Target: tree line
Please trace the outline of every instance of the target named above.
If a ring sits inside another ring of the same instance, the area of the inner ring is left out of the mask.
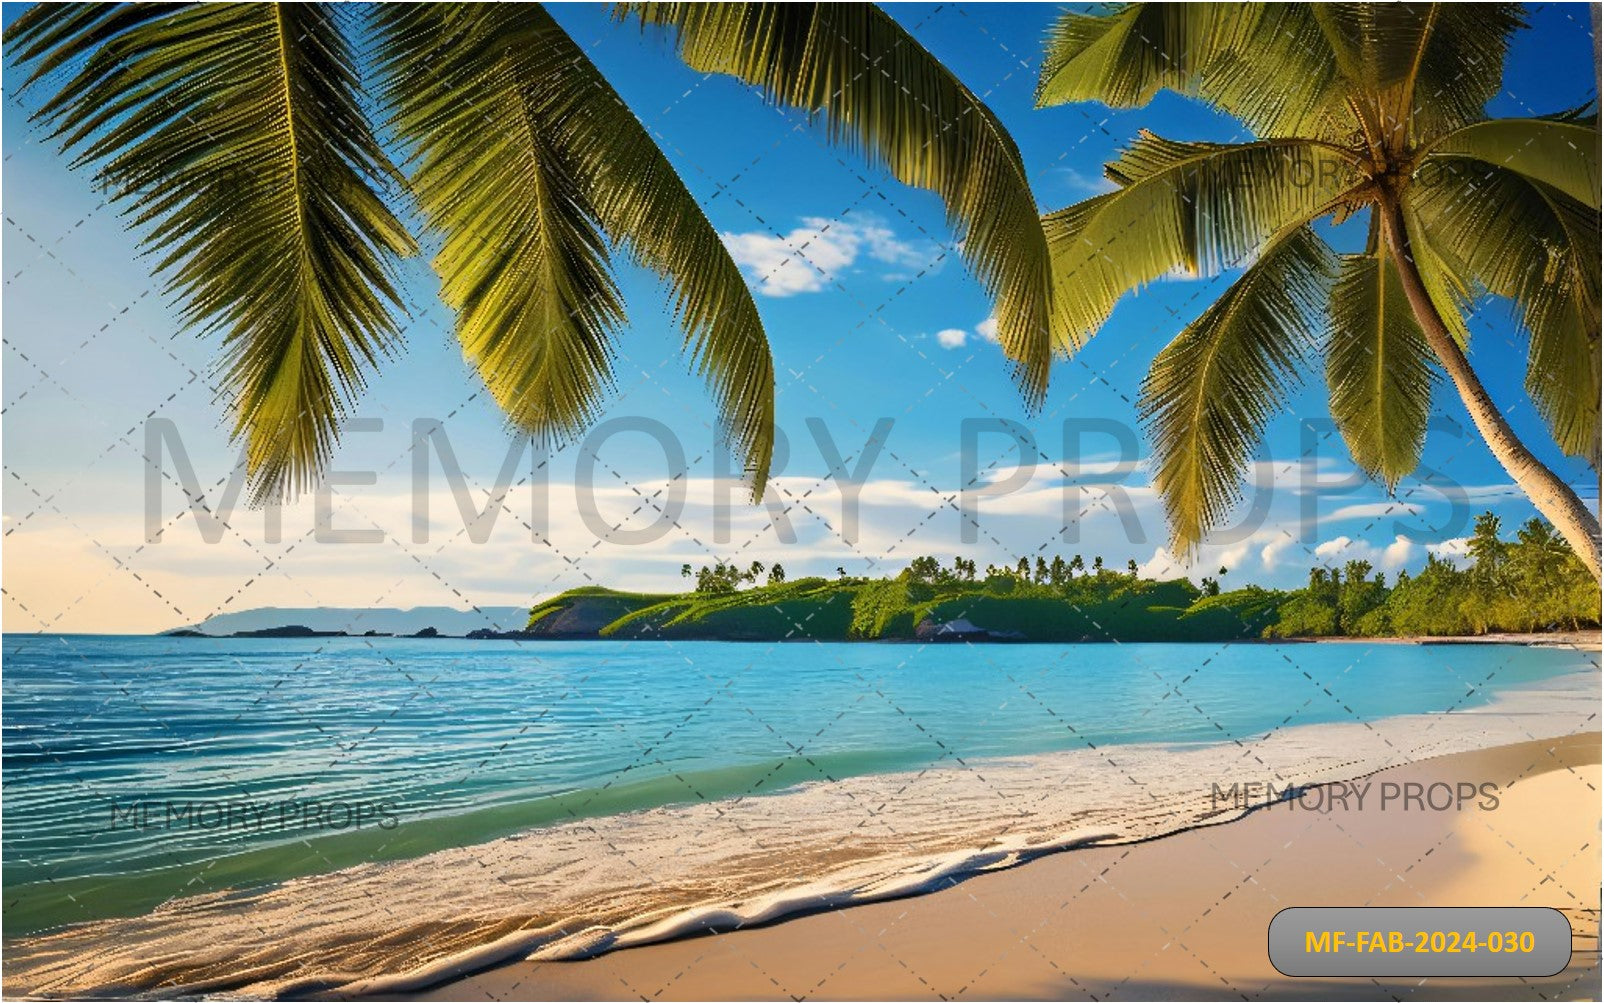
[[[1279,607],[1279,621],[1265,631],[1270,636],[1437,636],[1579,628],[1599,623],[1600,592],[1586,568],[1547,522],[1534,518],[1520,526],[1513,541],[1501,538],[1501,519],[1489,512],[1477,517],[1466,550],[1466,567],[1429,553],[1425,567],[1413,575],[1402,570],[1389,588],[1385,575],[1363,560],[1348,561],[1341,569],[1311,568],[1307,587],[1293,592]]]
[[[1185,578],[1164,582],[1144,577],[1135,559],[1119,570],[1109,567],[1102,556],[1043,554],[980,568],[975,560],[959,555],[946,562],[933,555],[916,556],[900,573],[877,580],[848,577],[844,568],[836,568],[837,579],[856,587],[856,616],[871,635],[899,611],[938,599],[972,594],[1023,599],[1057,599],[1088,607],[1118,602],[1138,610],[1187,610],[1188,615],[1236,615],[1252,634],[1278,638],[1346,636],[1436,636],[1579,629],[1599,624],[1600,592],[1588,569],[1548,522],[1534,517],[1518,528],[1512,540],[1503,538],[1501,519],[1488,511],[1477,518],[1459,563],[1432,552],[1417,572],[1400,571],[1392,581],[1365,560],[1349,560],[1339,567],[1313,566],[1303,588],[1285,590],[1249,585],[1223,592],[1226,567],[1195,582]],[[695,569],[684,563],[681,573],[701,596],[731,595],[745,586],[774,587],[787,583],[783,565],[754,561],[745,566],[723,560]],[[824,579],[803,579],[792,584],[823,583]]]

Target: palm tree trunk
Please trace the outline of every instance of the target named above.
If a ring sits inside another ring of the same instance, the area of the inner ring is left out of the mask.
[[[1431,301],[1415,263],[1396,196],[1388,192],[1377,205],[1387,245],[1400,276],[1401,283],[1426,340],[1455,385],[1468,412],[1491,452],[1535,506],[1557,529],[1597,581],[1601,579],[1600,550],[1600,522],[1569,485],[1541,462],[1519,439],[1492,400]]]

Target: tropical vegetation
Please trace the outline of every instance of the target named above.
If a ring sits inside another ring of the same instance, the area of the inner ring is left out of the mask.
[[[96,180],[139,231],[186,325],[222,341],[218,380],[259,501],[295,493],[314,483],[332,455],[344,418],[383,359],[399,350],[405,309],[398,264],[428,244],[464,355],[516,430],[559,441],[586,427],[609,396],[627,317],[613,266],[625,260],[661,276],[692,367],[709,382],[729,441],[761,495],[773,445],[773,366],[764,328],[743,275],[667,157],[586,54],[540,4],[252,4],[35,4],[6,28],[7,51],[28,73],[25,91],[56,81],[34,114],[81,164],[98,164]],[[822,121],[828,137],[943,199],[964,259],[996,300],[1000,337],[1030,401],[1040,401],[1047,382],[1047,251],[1018,150],[987,107],[891,18],[872,4],[727,4],[621,4],[617,15],[673,36],[685,61],[700,71],[732,74]]]
[[[1505,540],[1498,517],[1485,512],[1457,558],[1429,554],[1424,567],[1389,579],[1364,559],[1311,568],[1306,588],[1281,590],[1249,585],[1223,591],[1227,568],[1196,583],[1187,579],[1153,580],[1132,561],[1121,571],[1106,567],[1102,557],[1043,555],[990,565],[982,575],[972,559],[920,556],[889,577],[775,578],[760,585],[761,563],[740,566],[726,560],[681,572],[696,585],[685,593],[630,593],[592,586],[565,592],[533,607],[528,636],[597,636],[617,639],[828,640],[1224,641],[1260,638],[1443,636],[1586,629],[1599,625],[1600,591],[1583,564],[1546,521],[1531,519]]]
[[[1419,464],[1438,369],[1446,374],[1494,456],[1599,579],[1599,520],[1572,488],[1520,441],[1471,364],[1470,317],[1485,295],[1511,300],[1529,340],[1524,386],[1561,451],[1598,465],[1600,445],[1600,137],[1597,114],[1587,109],[1491,120],[1485,110],[1500,89],[1509,38],[1523,23],[1514,4],[1139,3],[1063,15],[1048,40],[1037,93],[1039,106],[1096,101],[1119,109],[1143,106],[1162,89],[1187,94],[1239,120],[1255,138],[1241,143],[1182,142],[1143,131],[1105,171],[1115,189],[1043,217],[1054,268],[1055,338],[1064,352],[1077,350],[1101,327],[1122,295],[1171,274],[1212,275],[1241,268],[1240,277],[1156,357],[1138,401],[1154,450],[1154,480],[1168,510],[1174,551],[1189,554],[1240,498],[1242,479],[1267,423],[1314,355],[1323,356],[1331,410],[1355,463],[1391,488]],[[1326,240],[1348,220],[1363,220],[1368,235],[1359,249],[1340,253]]]
[[[1515,4],[1134,4],[1063,15],[1048,40],[1037,96],[1040,106],[1089,101],[1127,109],[1174,89],[1237,118],[1256,138],[1233,144],[1168,140],[1144,132],[1105,170],[1116,189],[1039,218],[1019,149],[987,106],[886,13],[871,4],[619,4],[617,16],[668,36],[691,68],[740,78],[775,103],[805,110],[832,140],[943,200],[963,258],[996,302],[999,337],[1031,406],[1044,399],[1051,357],[1082,348],[1126,293],[1171,274],[1243,273],[1155,359],[1139,397],[1177,554],[1188,555],[1240,497],[1242,474],[1268,420],[1316,352],[1323,356],[1332,412],[1356,463],[1391,487],[1418,465],[1438,369],[1444,370],[1492,452],[1597,580],[1600,523],[1576,492],[1519,439],[1470,364],[1470,316],[1484,294],[1511,300],[1530,339],[1525,387],[1561,450],[1597,465],[1600,450],[1599,139],[1597,116],[1583,109],[1509,120],[1486,117],[1521,10]],[[729,439],[761,494],[773,443],[773,365],[761,319],[742,275],[671,163],[583,51],[541,5],[182,3],[34,5],[12,21],[5,38],[31,89],[56,80],[35,114],[140,229],[185,323],[222,341],[218,379],[259,500],[294,493],[317,480],[367,379],[400,345],[404,311],[398,264],[428,244],[464,355],[517,430],[551,440],[567,439],[591,422],[610,394],[627,315],[613,266],[627,260],[661,276],[692,367],[708,380]],[[1362,249],[1338,253],[1325,238],[1351,218],[1367,221]]]

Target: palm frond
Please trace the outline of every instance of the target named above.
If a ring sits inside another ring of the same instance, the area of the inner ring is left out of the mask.
[[[749,289],[722,242],[660,150],[583,53],[542,8],[532,5],[429,5],[385,6],[378,15],[379,49],[397,132],[413,151],[417,196],[431,227],[444,236],[435,264],[447,303],[456,309],[463,350],[515,427],[555,441],[570,439],[589,425],[611,391],[624,306],[612,276],[609,241],[666,279],[694,368],[711,383],[726,432],[761,495],[773,446],[773,370],[768,344]]]
[[[620,14],[636,14],[644,24],[671,28],[684,61],[699,72],[729,74],[761,89],[769,99],[822,117],[828,139],[857,151],[905,183],[936,192],[942,199],[965,261],[996,302],[999,337],[1029,404],[1038,405],[1046,391],[1051,357],[1049,256],[1022,160],[1013,140],[985,104],[885,12],[872,4],[642,3],[620,5]]]
[[[1582,104],[1536,117],[1540,120],[1584,125],[1597,129],[1600,124],[1600,111],[1597,99],[1590,99]]]
[[[1310,12],[1320,22],[1353,95],[1366,106],[1376,127],[1397,135],[1391,145],[1401,147],[1402,141],[1431,137],[1484,118],[1486,103],[1499,92],[1509,37],[1524,24],[1518,4],[1380,3],[1320,3],[1310,5]]]
[[[332,454],[342,419],[376,363],[397,339],[393,262],[416,248],[379,193],[393,171],[365,119],[352,54],[329,6],[243,3],[218,5],[39,5],[17,20],[7,34],[36,75],[71,66],[69,79],[38,113],[82,162],[100,163],[97,178],[136,226],[149,228],[143,244],[157,255],[186,325],[223,335],[222,383],[231,403],[234,435],[244,440],[253,498],[260,502],[313,485]]]
[[[1414,263],[1435,309],[1451,336],[1463,352],[1469,350],[1470,334],[1466,318],[1473,308],[1472,289],[1464,277],[1447,262],[1422,223],[1412,201],[1404,198],[1401,211],[1410,240]]]
[[[1170,519],[1172,552],[1188,556],[1205,535],[1222,521],[1241,496],[1241,478],[1272,414],[1285,400],[1287,386],[1297,380],[1299,364],[1314,346],[1336,267],[1332,252],[1308,226],[1299,226],[1273,241],[1254,265],[1158,356],[1143,384],[1138,408],[1147,427],[1154,455],[1153,479]]]
[[[1528,178],[1554,187],[1580,203],[1595,210],[1600,208],[1601,135],[1596,121],[1534,118],[1530,119],[1498,119],[1476,123],[1454,131],[1433,142],[1420,167],[1422,183],[1432,184],[1433,154],[1458,158],[1469,158],[1510,170]]]
[[[1331,297],[1324,355],[1332,415],[1357,466],[1394,489],[1399,480],[1417,467],[1425,439],[1434,375],[1431,352],[1402,287],[1396,268],[1384,245],[1373,237],[1366,253],[1342,255]]]
[[[1466,282],[1513,301],[1531,338],[1525,386],[1562,450],[1597,463],[1600,445],[1600,213],[1552,186],[1510,170],[1467,158],[1433,155],[1439,166],[1432,184],[1411,186],[1408,203],[1431,248]]]
[[[1065,350],[1077,350],[1103,324],[1121,295],[1174,272],[1211,275],[1240,266],[1272,236],[1322,214],[1366,181],[1350,161],[1322,144],[1295,140],[1270,140],[1231,145],[1168,141],[1144,132],[1106,171],[1121,188],[1043,217],[1053,258],[1056,320],[1054,329],[1068,334]]]
[[[1212,3],[1131,3],[1097,14],[1063,11],[1048,33],[1036,94],[1037,107],[1094,101],[1118,108],[1142,107],[1162,89],[1194,94],[1203,71],[1234,30],[1250,29],[1244,23],[1258,20],[1263,8]]]
[[[1513,3],[1432,3],[1429,28],[1407,67],[1412,67],[1398,83],[1393,85],[1395,117],[1409,121],[1414,142],[1460,128],[1485,117],[1487,103],[1499,94],[1503,81],[1505,61],[1512,35],[1526,24],[1520,4]],[[1420,9],[1419,4],[1398,4],[1398,8]],[[1401,39],[1395,37],[1387,44],[1397,48]],[[1390,4],[1366,4],[1374,8],[1390,8]],[[1392,81],[1390,72],[1382,78]]]
[[[128,29],[171,14],[187,4],[82,3],[66,8],[47,4],[33,5],[24,10],[6,30],[5,42],[20,47],[13,55],[19,64],[31,68],[24,86],[32,86],[42,78],[76,59],[88,56],[97,72],[75,75],[55,97],[58,102],[72,100],[86,87],[114,66],[117,60],[112,54],[100,51],[103,45]]]
[[[1243,121],[1259,138],[1288,137],[1333,139],[1356,127],[1345,107],[1346,83],[1337,72],[1325,34],[1304,4],[1138,3],[1115,6],[1104,14],[1063,13],[1049,34],[1036,96],[1038,107],[1092,100],[1122,109],[1144,105],[1161,89],[1194,96]]]

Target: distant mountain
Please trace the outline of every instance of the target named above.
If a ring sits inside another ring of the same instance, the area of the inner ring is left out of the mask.
[[[506,631],[523,629],[529,617],[529,608],[509,606],[481,607],[480,611],[434,606],[408,609],[316,607],[308,608],[259,608],[216,615],[200,623],[180,628],[215,636],[225,636],[240,632],[270,631],[294,625],[319,633],[341,631],[355,636],[371,631],[381,634],[412,634],[432,626],[442,636],[464,636],[472,631],[487,629]]]

